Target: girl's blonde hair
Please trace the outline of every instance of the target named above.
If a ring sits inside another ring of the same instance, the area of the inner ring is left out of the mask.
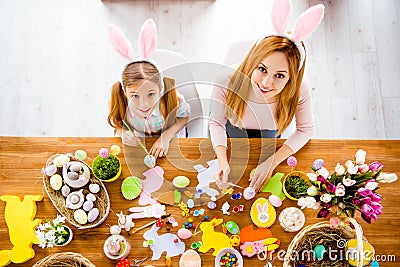
[[[123,128],[123,122],[128,105],[126,94],[126,87],[144,83],[146,81],[150,81],[156,84],[161,88],[161,76],[157,68],[149,62],[145,61],[141,61],[137,62],[133,62],[128,65],[123,72],[122,77],[122,81],[124,88],[118,80],[112,87],[109,108],[108,123],[114,128]],[[179,102],[177,92],[175,86],[175,80],[171,78],[163,77],[164,92],[160,100],[160,110],[166,121],[164,128],[169,127],[176,120],[176,112]]]
[[[247,104],[250,92],[252,89],[251,80],[251,76],[253,72],[265,58],[273,53],[278,52],[284,53],[288,61],[289,69],[289,80],[280,94],[276,95],[276,100],[277,104],[274,116],[277,123],[277,135],[281,135],[289,125],[294,116],[299,99],[300,93],[300,87],[302,82],[305,62],[300,70],[300,53],[295,43],[285,37],[277,36],[269,36],[254,45],[246,56],[244,60],[231,78],[228,86],[229,90],[227,91],[225,115],[234,124],[240,122],[243,117]]]

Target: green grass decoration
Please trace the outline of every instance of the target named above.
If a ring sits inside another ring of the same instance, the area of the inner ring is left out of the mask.
[[[140,194],[142,190],[142,182],[139,178],[134,176],[129,176],[131,177],[128,177],[122,182],[121,189],[122,194],[124,198],[128,200],[132,200],[138,197]]]
[[[307,189],[309,188],[309,184],[301,177],[297,175],[293,175],[286,178],[285,185],[286,192],[291,196],[297,199],[304,196],[307,196]]]
[[[99,179],[103,180],[107,180],[111,179],[117,175],[120,167],[120,163],[117,157],[112,154],[110,154],[107,158],[97,157],[96,158],[93,162],[92,166],[94,175]]]

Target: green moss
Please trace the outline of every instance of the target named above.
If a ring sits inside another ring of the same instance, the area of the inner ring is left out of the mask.
[[[297,199],[303,196],[307,196],[307,189],[309,188],[309,184],[302,177],[295,175],[293,176],[289,176],[286,178],[285,185],[286,192],[291,196]]]
[[[107,158],[97,157],[96,158],[93,162],[92,166],[94,175],[98,178],[102,180],[108,180],[116,176],[118,172],[120,167],[120,163],[117,157],[112,154],[110,154]]]

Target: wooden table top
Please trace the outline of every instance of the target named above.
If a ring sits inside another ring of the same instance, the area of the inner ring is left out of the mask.
[[[0,137],[0,195],[31,195],[42,194],[45,198],[37,204],[36,219],[54,218],[57,212],[44,190],[41,171],[49,157],[55,153],[73,153],[80,148],[88,153],[88,164],[92,161],[102,147],[110,148],[114,143],[123,147],[119,138],[77,137]],[[129,207],[138,206],[137,200],[130,201],[123,199],[120,189],[123,178],[133,175],[144,178],[142,174],[146,169],[142,161],[144,152],[138,149],[118,155],[123,165],[121,177],[114,182],[105,183],[111,202],[111,211],[105,222],[98,227],[84,230],[79,230],[73,227],[74,237],[70,245],[49,249],[42,249],[34,244],[35,257],[24,264],[12,264],[8,266],[31,266],[44,257],[57,252],[79,252],[97,266],[115,266],[116,262],[105,257],[102,248],[105,240],[109,235],[109,226],[117,224],[117,213],[121,211],[128,213]],[[385,165],[384,172],[400,174],[400,140],[320,140],[316,139],[311,141],[294,156],[299,160],[295,170],[309,171],[314,159],[323,158],[328,169],[332,172],[337,162],[344,164],[346,160],[353,159],[356,151],[362,147],[367,153],[367,162],[378,161]],[[369,225],[358,217],[366,238],[375,247],[376,253],[381,257],[380,266],[398,266],[393,262],[384,262],[383,258],[393,260],[392,255],[400,262],[400,218],[400,201],[398,192],[399,182],[391,184],[382,184],[378,192],[385,197],[382,201],[383,211],[378,220]],[[185,175],[191,179],[190,186],[194,187],[197,183],[196,174],[192,166],[199,164],[206,166],[207,161],[214,159],[214,153],[209,139],[173,139],[168,157],[157,160],[157,164],[165,170],[164,179],[170,180],[178,175]],[[248,186],[249,172],[258,164],[260,148],[270,147],[271,143],[262,143],[262,139],[232,139],[230,145],[232,171],[230,176],[240,180],[239,185]],[[229,196],[225,196],[217,201],[218,209],[210,210],[204,206],[207,215],[211,218],[217,215],[225,221],[232,220],[242,227],[252,224],[249,214],[249,210],[254,200],[231,200]],[[151,250],[142,246],[144,229],[130,236],[123,232],[132,245],[129,259],[140,259],[153,256]],[[0,201],[0,250],[12,248],[4,218],[5,202]],[[280,249],[286,249],[296,233],[285,232],[276,221],[270,229],[275,236],[281,240]],[[242,213],[223,215],[220,206],[228,199],[232,207],[244,203],[245,209]],[[180,215],[180,209],[175,206],[167,206],[167,211],[181,224],[187,220]],[[306,225],[322,221],[316,218],[317,211],[305,209]],[[210,251],[205,254],[200,253],[204,266],[214,266],[214,258]],[[264,266],[256,257],[250,258],[244,257],[244,266]],[[159,261],[148,260],[142,265],[165,266],[164,253]],[[295,202],[287,199],[277,210],[277,215],[285,207],[296,206]],[[201,240],[201,233],[185,241],[187,250],[193,242]],[[287,174],[291,170],[284,161],[276,170]],[[154,219],[140,219],[135,221],[137,228]],[[172,266],[179,266],[179,257],[172,257]],[[136,156],[138,160],[127,166],[126,161]],[[268,197],[271,193],[259,193],[256,197]],[[276,259],[273,266],[282,266],[282,262]],[[276,145],[280,147],[285,140],[276,140]],[[200,222],[200,217],[192,217],[195,223]],[[171,232],[176,234],[177,228],[172,228]],[[164,226],[159,233],[167,232]],[[215,231],[222,231],[220,225]],[[147,146],[151,145],[151,139]]]

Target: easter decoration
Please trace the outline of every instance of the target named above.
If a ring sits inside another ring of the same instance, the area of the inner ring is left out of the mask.
[[[26,262],[35,256],[35,252],[31,245],[35,244],[39,244],[40,242],[35,233],[35,228],[40,224],[41,220],[39,219],[35,219],[37,206],[35,202],[43,200],[43,195],[25,195],[22,202],[20,196],[4,195],[0,196],[0,200],[6,202],[4,216],[5,222],[6,222],[11,243],[14,246],[10,249],[0,251],[0,266],[6,266],[12,263],[16,263],[17,264]]]
[[[146,179],[142,181],[142,190],[140,194],[139,203],[139,205],[148,205],[148,204],[152,205],[157,203],[156,199],[152,199],[152,193],[157,191],[158,190],[163,186],[164,180],[164,170],[159,166],[155,166],[155,167],[148,170],[143,173],[143,174],[146,178]]]
[[[171,257],[179,255],[184,253],[185,249],[185,243],[180,240],[179,237],[171,233],[167,233],[162,235],[158,235],[158,230],[161,228],[154,224],[153,224],[152,228],[144,233],[143,237],[147,241],[144,241],[144,246],[149,246],[153,253],[152,260],[158,260],[161,256],[164,251],[166,252],[166,257]]]
[[[215,261],[215,267],[227,266],[228,267],[242,267],[243,265],[243,259],[241,255],[236,249],[232,248],[223,248],[225,249],[220,250],[216,256]]]
[[[254,201],[253,203],[250,211],[251,219],[256,226],[266,228],[270,227],[275,221],[276,219],[276,212],[274,207],[270,204],[268,200],[262,197],[261,197]]]
[[[110,230],[111,236],[106,239],[104,243],[103,248],[104,253],[109,259],[114,260],[120,260],[127,257],[128,256],[130,252],[131,246],[127,239],[119,234],[122,232],[120,226],[116,225],[110,227]]]
[[[283,184],[283,191],[284,193],[289,199],[297,201],[300,197],[307,196],[307,190],[310,184],[309,183],[309,179],[306,173],[301,171],[293,171],[288,174],[284,179]]]
[[[62,266],[70,266],[91,267],[97,267],[86,258],[81,255],[82,254],[71,252],[62,252],[60,253],[50,254],[50,255],[42,259],[33,265],[32,267],[41,267]]]
[[[298,231],[304,226],[305,222],[305,216],[303,212],[299,209],[295,207],[289,207],[282,210],[278,218],[280,224],[283,229],[288,232],[296,232]]]
[[[207,163],[209,167],[207,168],[199,164],[192,167],[198,172],[197,177],[199,183],[196,187],[197,194],[197,198],[201,196],[201,194],[205,193],[209,196],[210,196],[211,201],[216,201],[216,197],[220,194],[217,190],[210,187],[210,183],[216,182],[214,181],[216,180],[212,177],[219,168],[218,161],[216,160],[212,160],[207,162]]]
[[[125,215],[122,211],[119,213],[117,213],[118,221],[118,225],[121,229],[125,229],[129,234],[129,230],[130,231],[132,227],[133,228],[135,224],[133,221],[133,220],[132,216],[128,215]]]
[[[72,239],[73,235],[72,229],[66,225],[64,225],[65,221],[65,217],[57,215],[55,219],[51,220],[46,220],[46,222],[38,225],[35,232],[40,242],[38,247],[45,248],[50,248],[54,246],[64,246],[70,243]]]
[[[276,238],[267,238],[265,239],[256,241],[248,242],[244,242],[244,244],[240,246],[241,251],[242,255],[249,257],[260,254],[261,253],[267,253],[267,257],[267,258],[271,259],[272,257],[271,253],[276,250],[279,246],[280,245],[280,241]],[[269,256],[268,254],[269,252],[270,254]]]
[[[201,222],[199,226],[203,234],[202,235],[202,245],[199,249],[198,251],[204,253],[208,251],[213,248],[214,249],[213,256],[217,256],[218,252],[225,248],[232,248],[229,237],[223,233],[221,232],[217,232],[214,230],[215,226],[220,225],[223,221],[223,219],[219,219],[215,218],[208,222]]]
[[[142,190],[142,179],[141,181],[138,177],[132,176],[125,178],[121,186],[121,191],[124,198],[128,200],[132,200],[138,197],[140,194]]]
[[[284,175],[285,174],[281,173],[278,172],[274,174],[261,190],[261,192],[269,192],[273,195],[279,197],[282,201],[285,200],[286,197],[282,190],[283,189],[282,182],[283,181],[281,181]]]
[[[201,258],[199,254],[194,250],[192,249],[187,249],[182,255],[179,261],[179,266],[182,267],[200,267],[202,266],[201,262]]]
[[[101,148],[99,151],[99,155],[95,158],[92,164],[93,174],[99,179],[105,182],[110,182],[114,181],[119,178],[120,175],[122,171],[122,166],[120,161],[116,155],[109,153],[109,151],[105,148]]]
[[[272,238],[273,236],[272,232],[269,229],[265,228],[258,228],[254,229],[253,225],[248,225],[248,226],[241,228],[240,234],[239,234],[241,241],[242,245],[243,244],[246,242],[251,242],[263,239]]]
[[[156,203],[156,204],[143,207],[133,207],[129,208],[129,211],[133,213],[129,216],[134,219],[143,218],[148,218],[152,217],[156,218],[160,218],[164,215],[166,215],[165,207],[166,206],[159,203]]]
[[[66,220],[79,229],[85,229],[95,227],[101,224],[107,218],[110,208],[110,202],[108,193],[102,181],[95,177],[90,166],[81,160],[87,156],[83,150],[78,150],[74,153],[82,159],[80,159],[71,154],[57,154],[52,156],[47,160],[46,167],[42,169],[44,187],[51,201],[58,211]],[[100,153],[104,156],[110,157],[107,149],[100,149]]]

